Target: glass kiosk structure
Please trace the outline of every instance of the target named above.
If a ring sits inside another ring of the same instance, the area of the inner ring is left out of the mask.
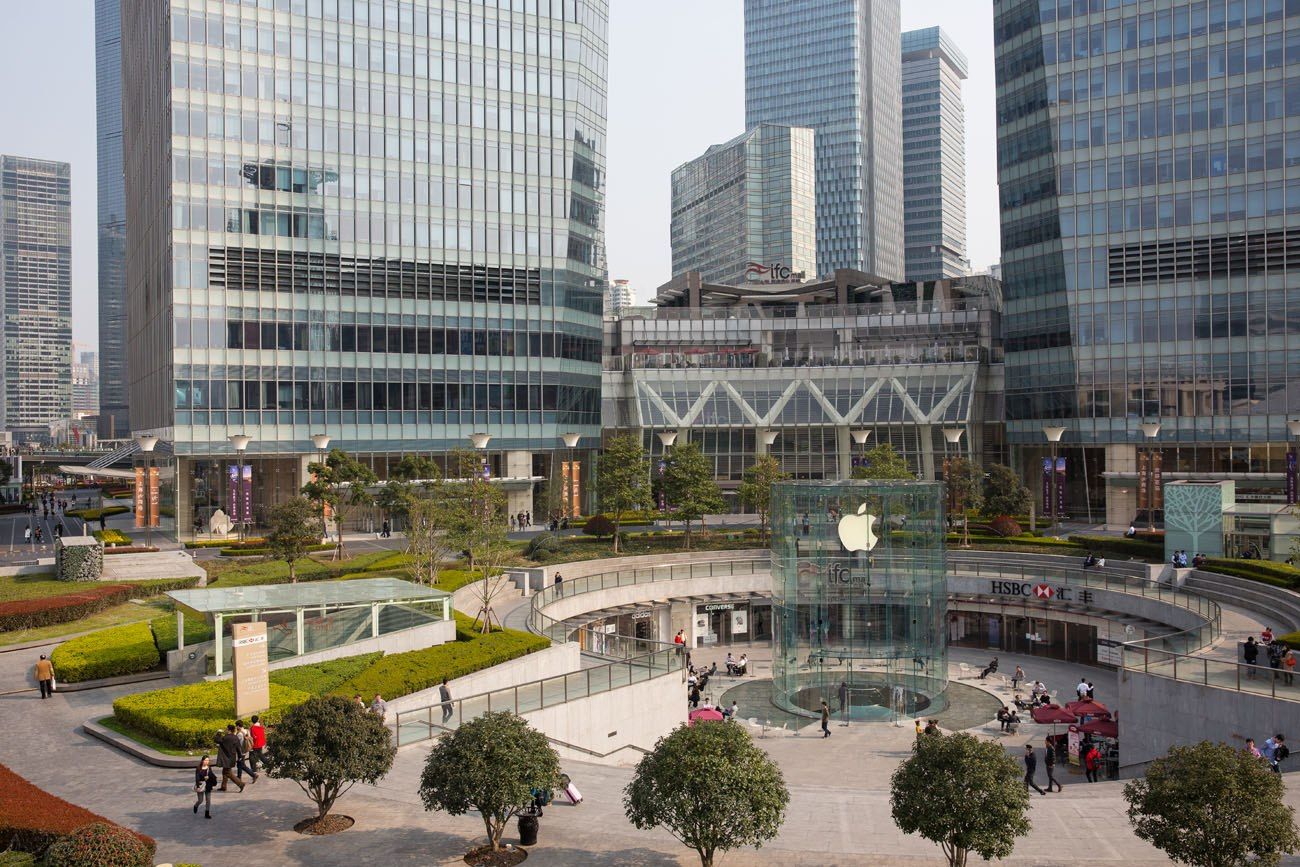
[[[945,636],[946,590],[942,483],[890,481],[840,481],[832,482],[783,482],[772,486],[773,700],[780,707],[799,714],[817,713],[824,697],[838,718],[859,720],[890,720],[933,713],[946,705],[947,677]]]

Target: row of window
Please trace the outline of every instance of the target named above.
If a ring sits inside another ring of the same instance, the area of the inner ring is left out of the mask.
[[[1171,9],[1118,19],[1107,24],[1119,24],[1127,30],[1131,25],[1136,31],[1137,44],[1148,45],[1279,19],[1284,16],[1300,15],[1300,0],[1201,0]],[[1009,39],[1041,23],[1045,24],[1136,5],[1140,0],[1036,0],[1028,0],[1017,5],[998,21],[995,31],[999,41]],[[1106,38],[1102,36],[1091,40],[1099,42]]]
[[[568,411],[599,414],[600,388],[550,384],[541,385],[372,382],[343,382],[176,380],[174,389],[176,409],[287,410],[379,410],[430,412],[469,410]]]

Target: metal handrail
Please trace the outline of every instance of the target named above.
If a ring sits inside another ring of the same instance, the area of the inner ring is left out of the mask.
[[[1285,701],[1300,702],[1300,682],[1295,675],[1264,665],[1251,665],[1234,661],[1221,660],[1138,646],[1134,642],[1121,645],[1121,673],[1137,671],[1154,676],[1242,693],[1261,695]]]

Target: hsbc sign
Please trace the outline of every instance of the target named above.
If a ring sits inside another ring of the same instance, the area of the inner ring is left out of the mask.
[[[1046,583],[1036,583],[999,580],[991,580],[990,585],[990,591],[991,595],[1032,598],[1047,602],[1056,599],[1063,601],[1069,601],[1071,592],[1069,588],[1063,587],[1054,587]]]
[[[751,282],[768,282],[772,283],[801,282],[806,278],[806,272],[800,271],[796,272],[782,263],[763,264],[754,262],[749,262],[744,273],[745,279]]]

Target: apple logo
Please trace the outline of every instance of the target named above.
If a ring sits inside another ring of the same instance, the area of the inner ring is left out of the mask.
[[[859,508],[856,515],[847,515],[841,518],[838,525],[838,535],[843,546],[849,551],[872,551],[879,540],[872,528],[877,516],[866,513],[867,504],[863,503]]]

